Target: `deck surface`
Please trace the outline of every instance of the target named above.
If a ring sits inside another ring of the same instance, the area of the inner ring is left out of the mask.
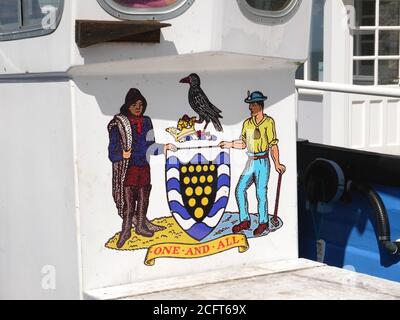
[[[194,276],[148,282],[125,286],[95,290],[88,293],[88,298],[97,299],[160,300],[289,300],[297,299],[304,300],[394,300],[400,299],[400,283],[393,282],[346,270],[327,266],[322,264],[301,259],[266,264],[234,270],[228,274],[224,271],[216,271],[205,274],[201,274]]]

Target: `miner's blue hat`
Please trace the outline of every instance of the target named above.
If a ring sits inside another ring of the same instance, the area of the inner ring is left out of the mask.
[[[251,103],[260,102],[264,101],[268,99],[268,97],[263,95],[263,93],[259,91],[256,91],[252,93],[251,94],[249,90],[248,92],[248,95],[246,99],[245,100],[244,99],[245,103]]]

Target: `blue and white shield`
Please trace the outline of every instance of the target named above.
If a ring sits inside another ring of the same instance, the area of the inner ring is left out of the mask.
[[[182,229],[193,238],[200,241],[207,237],[219,223],[224,213],[228,203],[230,188],[230,156],[229,151],[222,151],[218,148],[195,148],[193,149],[183,149],[179,150],[175,153],[168,152],[166,162],[166,185],[169,207],[173,216]]]

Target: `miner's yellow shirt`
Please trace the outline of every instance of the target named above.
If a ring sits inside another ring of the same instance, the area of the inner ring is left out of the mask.
[[[262,153],[268,151],[270,147],[278,144],[278,140],[276,135],[275,124],[274,120],[270,117],[264,114],[264,118],[260,123],[256,124],[255,116],[246,120],[243,124],[241,139],[246,143],[247,147],[249,153]],[[254,135],[257,127],[260,131],[261,137],[257,139]]]

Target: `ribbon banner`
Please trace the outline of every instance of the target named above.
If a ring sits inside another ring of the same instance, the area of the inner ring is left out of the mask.
[[[200,258],[220,253],[234,248],[238,248],[239,253],[244,253],[249,249],[249,245],[246,236],[241,234],[232,234],[208,242],[196,244],[169,243],[153,245],[148,249],[145,260],[145,265],[150,266],[154,266],[155,262],[155,259],[162,258],[174,258],[189,259]]]

